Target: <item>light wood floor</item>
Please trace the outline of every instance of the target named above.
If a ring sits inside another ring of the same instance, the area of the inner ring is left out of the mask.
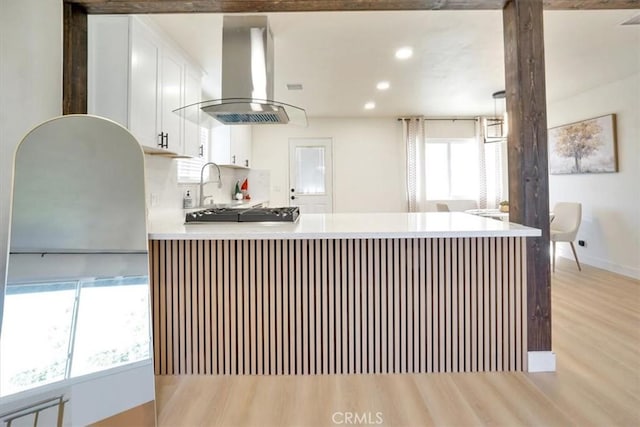
[[[544,425],[549,426],[640,426],[640,282],[588,266],[578,273],[574,261],[559,258],[552,280],[553,349],[557,356],[557,373],[524,373],[320,376],[282,377],[246,376],[242,377],[190,376],[156,376],[158,425],[170,427],[191,426],[323,426],[348,425],[347,418],[359,425],[412,426]]]

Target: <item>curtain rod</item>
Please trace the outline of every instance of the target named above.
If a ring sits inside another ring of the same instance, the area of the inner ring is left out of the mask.
[[[397,121],[399,121],[416,118],[421,118],[426,121],[474,121],[474,122],[478,120],[478,118],[427,118],[416,116],[412,116],[414,117],[401,117],[397,118]]]

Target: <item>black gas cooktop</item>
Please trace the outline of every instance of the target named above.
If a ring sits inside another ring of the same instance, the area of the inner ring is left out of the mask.
[[[299,215],[299,207],[281,207],[279,208],[245,208],[234,209],[228,208],[214,208],[201,210],[186,214],[185,222],[188,223],[229,222],[292,222],[296,221]]]

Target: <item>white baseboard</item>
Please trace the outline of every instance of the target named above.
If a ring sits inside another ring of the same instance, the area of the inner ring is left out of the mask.
[[[588,265],[606,270],[615,273],[640,280],[640,268],[628,266],[619,265],[603,259],[586,256],[582,254],[579,254],[579,259],[581,264]],[[558,257],[566,258],[575,263],[572,253],[558,250]]]
[[[556,372],[556,356],[554,352],[550,351],[528,351],[528,372]]]

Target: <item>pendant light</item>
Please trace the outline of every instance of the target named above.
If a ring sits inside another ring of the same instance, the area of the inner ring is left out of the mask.
[[[506,92],[503,90],[492,93],[492,96],[494,100],[494,117],[484,117],[485,143],[505,141],[508,134],[508,120],[506,108]]]

